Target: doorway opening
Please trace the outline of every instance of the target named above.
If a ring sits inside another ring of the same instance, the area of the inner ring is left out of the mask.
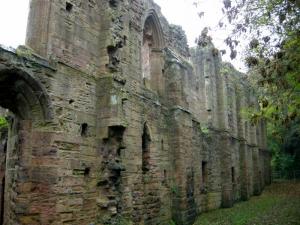
[[[22,70],[1,65],[0,76],[0,224],[17,224],[14,220],[15,208],[19,207],[16,202],[23,198],[22,193],[17,191],[20,181],[19,179],[21,171],[28,171],[27,160],[31,155],[30,142],[32,131],[32,127],[43,125],[46,121],[50,121],[53,115],[50,109],[51,106],[49,97],[46,95],[46,91],[38,81],[29,74]],[[24,179],[30,179],[29,173]]]

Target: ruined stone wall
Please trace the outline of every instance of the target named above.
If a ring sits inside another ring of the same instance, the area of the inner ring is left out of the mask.
[[[224,206],[229,208],[235,202],[260,193],[265,184],[269,182],[269,156],[266,145],[265,126],[263,121],[258,125],[252,126],[240,113],[241,109],[255,103],[244,76],[229,65],[222,64],[219,51],[210,44],[189,50],[184,33],[180,27],[168,24],[155,3],[147,0],[91,0],[87,1],[73,0],[68,1],[32,0],[30,11],[26,47],[20,47],[14,52],[0,48],[0,84],[8,87],[0,90],[0,105],[13,113],[15,119],[11,121],[6,158],[8,162],[5,171],[6,186],[4,219],[7,224],[118,224],[122,223],[152,225],[168,224],[172,220],[180,225],[191,224],[199,213]]]
[[[5,184],[5,180],[6,160],[7,144],[8,128],[5,126],[0,127],[0,224],[2,223],[3,225],[3,219],[4,209],[3,204],[4,200]],[[0,107],[0,117],[4,117],[4,119],[7,115],[7,113],[5,109]]]
[[[44,60],[22,51],[17,51],[17,54],[1,50],[2,65],[1,75],[4,79],[3,82],[7,89],[2,89],[1,93],[8,92],[13,96],[12,92],[24,97],[29,102],[17,101],[9,98],[1,99],[1,103],[5,108],[9,108],[16,115],[9,136],[9,140],[7,157],[8,165],[6,169],[6,188],[13,193],[7,192],[5,204],[6,210],[4,218],[7,224],[49,224],[53,223],[60,224],[75,221],[79,224],[83,221],[93,221],[96,215],[96,205],[97,189],[98,173],[94,172],[99,168],[97,156],[96,127],[95,115],[96,103],[95,79],[60,63],[51,65]],[[13,106],[21,106],[24,112],[28,108],[28,112],[22,115]],[[27,90],[29,94],[21,93],[17,86],[24,82],[23,90]],[[46,110],[41,117],[35,116],[34,110]],[[32,103],[37,105],[31,108]],[[37,87],[43,87],[40,91]],[[41,101],[45,97],[47,101]],[[13,86],[13,90],[8,89]],[[5,102],[9,100],[9,105]]]

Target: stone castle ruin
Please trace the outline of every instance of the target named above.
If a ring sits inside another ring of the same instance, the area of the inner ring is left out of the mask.
[[[260,194],[266,184],[270,184],[270,156],[266,144],[266,125],[263,120],[254,125],[242,117],[241,110],[257,104],[254,92],[247,83],[247,77],[234,69],[230,64],[222,63],[220,54],[208,39],[199,39],[199,46],[189,50],[184,32],[179,26],[170,25],[162,15],[159,7],[151,0],[31,0],[26,45],[14,50],[0,48],[0,107],[10,110],[1,112],[7,115],[9,123],[8,132],[2,128],[0,138],[0,188],[1,194],[0,215],[2,224],[110,225],[126,224],[139,225],[169,225],[173,221],[180,225],[190,225],[201,212],[222,207],[230,207],[236,202]]]

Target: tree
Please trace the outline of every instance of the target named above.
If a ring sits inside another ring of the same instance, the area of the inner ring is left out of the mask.
[[[232,29],[230,33],[224,40],[230,50],[230,56],[232,60],[239,55],[237,49],[241,46],[246,46],[242,54],[245,58],[245,62],[249,69],[248,73],[248,77],[251,83],[257,92],[259,101],[259,108],[243,109],[243,111],[248,111],[249,118],[253,124],[262,119],[268,121],[268,137],[269,147],[273,154],[273,164],[275,169],[284,170],[295,169],[300,163],[300,52],[300,0],[223,0],[223,10],[224,17],[219,23],[220,28]]]
[[[234,2],[230,0],[223,0],[224,6],[223,11],[226,16],[227,20],[232,26],[232,31],[225,41],[231,51],[232,58],[236,56],[236,47],[245,40],[249,40],[248,47],[244,53],[246,56],[246,63],[249,68],[249,79],[258,92],[260,108],[257,110],[253,109],[250,119],[254,123],[261,119],[266,119],[269,123],[269,143],[274,156],[273,160],[275,168],[283,170],[294,168],[292,165],[299,165],[300,145],[299,141],[300,135],[300,0],[237,0]]]
[[[299,116],[300,100],[299,96],[300,88],[300,8],[300,1],[292,0],[238,0],[233,4],[231,0],[224,0],[224,8],[223,10],[227,17],[227,21],[233,25],[232,33],[224,40],[233,52],[242,40],[249,40],[249,47],[245,53],[247,56],[246,63],[250,69],[250,73],[253,84],[259,87],[260,101],[260,115],[277,123],[288,124],[289,121],[294,120]]]

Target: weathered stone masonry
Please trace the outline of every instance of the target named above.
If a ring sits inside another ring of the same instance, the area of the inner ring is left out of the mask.
[[[198,213],[221,207],[231,207],[236,201],[247,200],[250,196],[260,194],[265,185],[270,183],[270,158],[266,144],[266,129],[264,120],[253,126],[240,113],[241,109],[257,104],[254,93],[247,83],[247,77],[234,69],[231,65],[222,63],[219,51],[209,42],[192,49],[188,48],[184,32],[178,26],[170,25],[162,15],[158,6],[150,0],[31,0],[26,47],[20,47],[15,51],[0,48],[0,106],[10,110],[10,124],[8,134],[0,136],[1,182],[5,177],[5,196],[1,202],[4,224],[79,224],[122,224],[166,225],[172,220],[181,225],[192,224]]]

